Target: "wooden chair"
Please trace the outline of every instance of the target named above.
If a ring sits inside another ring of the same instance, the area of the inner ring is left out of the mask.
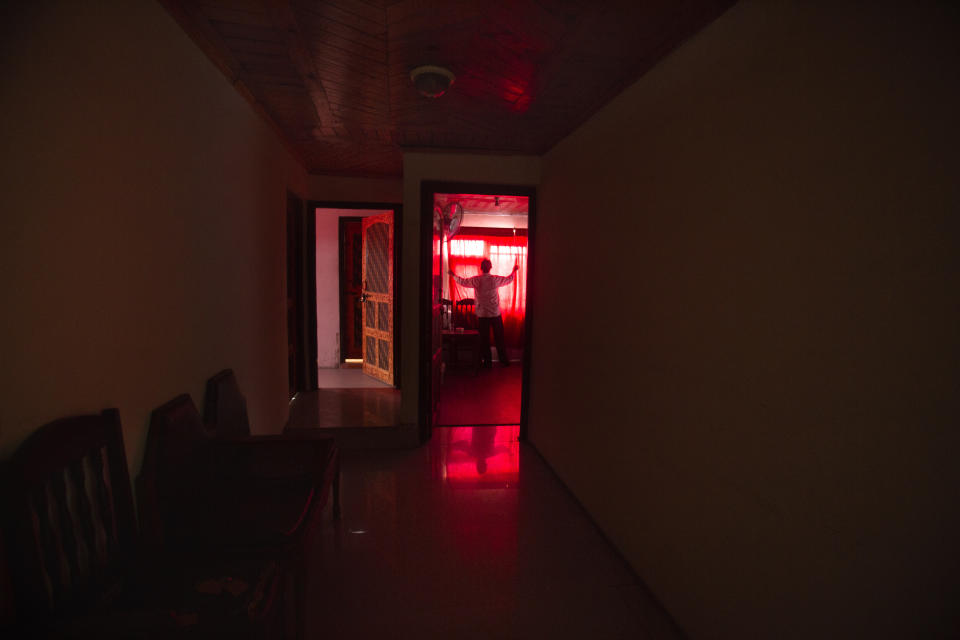
[[[456,301],[455,306],[454,319],[454,327],[461,327],[465,329],[476,330],[478,326],[477,318],[474,311],[475,303],[475,299],[471,298],[464,298]]]
[[[207,380],[204,403],[204,420],[208,429],[217,437],[247,437],[251,435],[246,400],[242,393],[235,375],[232,369],[224,369]]]
[[[267,637],[275,634],[278,589],[281,580],[279,563],[260,560],[250,562],[211,553],[202,558],[165,554],[143,554],[138,540],[119,415],[114,408],[100,414],[64,418],[41,427],[24,441],[4,467],[4,526],[16,606],[14,637],[121,638],[212,637],[223,632],[240,637]],[[222,588],[230,580],[230,590]]]
[[[289,596],[287,615],[296,635],[303,633],[303,612],[305,605],[305,558],[310,534],[318,525],[338,464],[337,448],[331,439],[294,440],[281,436],[244,436],[215,438],[206,428],[190,396],[184,393],[153,411],[144,460],[138,482],[141,521],[146,538],[153,547],[200,553],[218,549],[255,557],[278,557],[285,573],[293,582],[284,592]]]

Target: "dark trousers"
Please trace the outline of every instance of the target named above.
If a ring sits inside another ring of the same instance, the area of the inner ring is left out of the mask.
[[[494,317],[478,317],[478,325],[481,343],[481,359],[484,364],[491,364],[491,359],[489,334],[492,327],[500,362],[506,365],[509,361],[506,350],[504,335],[504,327],[501,315]]]

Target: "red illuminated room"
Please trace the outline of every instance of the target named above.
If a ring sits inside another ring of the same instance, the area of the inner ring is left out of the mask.
[[[441,341],[440,383],[435,426],[520,424],[523,380],[526,363],[527,283],[530,258],[529,225],[529,196],[516,195],[454,193],[435,193],[434,198],[434,276],[439,276],[440,284],[435,290]],[[487,278],[493,282],[484,293],[482,278]],[[486,274],[482,268],[486,262],[489,270]]]

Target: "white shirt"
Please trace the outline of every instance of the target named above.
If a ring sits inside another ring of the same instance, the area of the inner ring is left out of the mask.
[[[459,285],[475,289],[475,310],[477,317],[496,317],[500,315],[498,289],[513,282],[516,275],[516,270],[509,276],[496,276],[488,273],[466,278],[454,275],[454,279]]]

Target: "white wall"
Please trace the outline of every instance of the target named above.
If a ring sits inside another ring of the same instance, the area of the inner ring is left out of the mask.
[[[960,550],[960,329],[960,24],[957,9],[944,3],[816,3],[780,0],[743,0],[668,57],[544,157],[540,205],[548,221],[537,226],[530,434],[533,442],[692,638],[939,638],[960,636]],[[584,243],[585,210],[596,212],[592,249]],[[558,314],[572,299],[585,304],[578,312]]]
[[[390,210],[339,209],[317,208],[315,212],[316,224],[316,267],[318,368],[339,368],[340,360],[339,336],[340,332],[339,285],[339,218],[344,217],[363,217],[393,212]]]
[[[391,203],[401,203],[403,196],[403,184],[401,179],[384,178],[380,179],[317,175],[307,175],[308,196],[310,200],[326,202]]]

